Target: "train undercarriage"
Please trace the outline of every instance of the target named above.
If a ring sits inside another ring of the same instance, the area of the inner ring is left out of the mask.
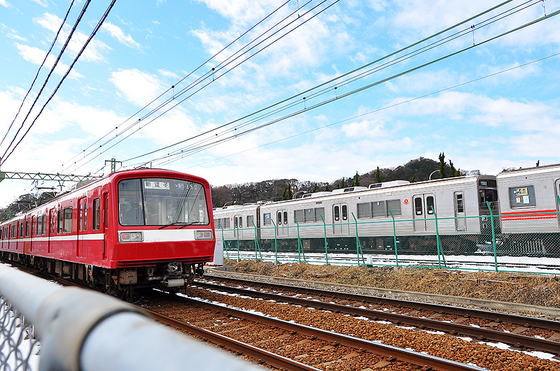
[[[67,279],[104,293],[123,298],[132,296],[136,289],[156,288],[165,290],[178,291],[193,281],[195,277],[201,277],[204,273],[204,263],[163,262],[137,267],[130,267],[115,269],[108,269],[86,264],[64,261],[9,252],[2,252],[0,256],[3,261],[21,264],[56,277]]]

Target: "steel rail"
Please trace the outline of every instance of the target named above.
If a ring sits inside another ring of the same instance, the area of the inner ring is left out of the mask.
[[[535,327],[560,332],[560,322],[546,319],[520,316],[512,314],[495,312],[483,310],[428,303],[397,299],[348,293],[339,291],[331,291],[311,288],[254,281],[218,276],[212,276],[208,275],[203,278],[244,284],[253,286],[268,287],[272,289],[292,291],[312,295],[334,297],[342,299],[359,301],[372,304],[389,305],[402,308],[408,308],[416,310],[423,310],[446,313],[466,317],[470,317],[489,320],[497,322],[505,322],[515,324],[526,327]]]
[[[319,369],[253,346],[222,335],[215,333],[194,325],[171,318],[145,308],[140,308],[144,311],[148,312],[153,319],[161,323],[177,329],[182,330],[192,335],[200,337],[214,344],[227,349],[231,351],[240,353],[251,357],[255,359],[264,361],[267,364],[279,368],[292,370],[313,371],[319,371]]]
[[[429,329],[446,332],[455,335],[460,335],[472,337],[481,340],[502,342],[520,348],[524,347],[551,353],[556,355],[560,355],[560,342],[495,330],[491,329],[435,320],[427,318],[422,318],[405,315],[347,306],[314,300],[309,300],[282,295],[273,294],[206,283],[196,282],[195,284],[204,288],[271,300],[293,304],[357,316],[361,316],[376,320],[384,320],[392,322],[396,324],[404,324],[417,327],[421,329]],[[438,312],[447,308],[438,307]]]
[[[433,356],[424,353],[420,353],[412,350],[404,349],[364,339],[354,337],[300,324],[289,322],[275,318],[263,316],[190,298],[182,297],[176,297],[182,299],[191,305],[195,305],[217,311],[239,318],[243,318],[275,327],[305,335],[330,342],[334,342],[345,346],[362,349],[371,353],[405,362],[423,367],[430,367],[435,370],[448,371],[483,370],[483,368]]]

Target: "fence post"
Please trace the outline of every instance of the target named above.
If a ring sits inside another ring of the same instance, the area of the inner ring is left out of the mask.
[[[324,230],[325,251],[326,263],[328,266],[328,248],[327,237],[326,224],[324,219],[322,215],[320,215],[323,222]]]
[[[389,211],[392,218],[393,229],[394,245],[396,261],[396,265],[397,267],[399,266],[398,259],[398,251],[397,244],[396,231],[395,218],[390,208]]]
[[[239,232],[239,228],[237,224],[234,225],[235,232],[237,239],[237,249],[238,261],[240,261],[240,249]]]
[[[297,238],[298,256],[298,260],[301,264],[301,256],[303,253],[304,259],[304,261],[306,261],[301,242],[299,228],[299,224],[294,215],[294,221],[297,227]]]
[[[278,263],[277,243],[277,227],[273,219],[272,218],[270,219],[274,226],[274,238],[275,256],[275,262]]]
[[[487,206],[490,212],[491,222],[492,238],[492,242],[494,254],[495,266],[495,271],[498,272],[497,254],[496,241],[495,233],[494,218],[493,212],[489,201],[486,201]]]
[[[363,255],[363,250],[362,250],[359,238],[358,231],[358,223],[356,218],[353,212],[351,213],[353,217],[355,222],[356,240],[357,255],[358,267],[360,264],[360,255],[361,253],[362,263],[366,264],[365,263]]]
[[[444,262],[444,266],[446,267],[446,263],[441,244],[441,242],[439,234],[438,219],[437,214],[434,209],[432,205],[430,207],[435,218],[436,238],[437,249],[438,257],[438,266],[440,270],[441,268],[441,260],[440,256],[443,257]]]
[[[260,257],[261,261],[262,259],[262,252],[261,252],[257,236],[257,228],[254,222],[252,221],[250,222],[253,224],[255,231],[255,256],[257,260],[257,250],[258,250]]]
[[[224,237],[224,231],[223,226],[220,225],[221,232],[223,244],[224,247],[226,247],[225,252],[226,250],[226,255],[227,259],[230,259],[229,255],[229,251],[226,246],[226,243]]]

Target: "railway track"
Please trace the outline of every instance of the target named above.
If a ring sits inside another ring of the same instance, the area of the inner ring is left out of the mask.
[[[386,370],[478,370],[482,369],[497,370],[527,369],[543,371],[557,370],[560,363],[530,356],[522,353],[499,349],[473,341],[469,342],[450,335],[431,331],[420,331],[416,328],[391,325],[330,310],[317,310],[318,300],[313,301],[314,309],[292,304],[282,304],[271,299],[250,298],[245,291],[242,295],[223,292],[223,286],[219,286],[220,291],[188,286],[186,293],[189,297],[152,292],[146,293],[150,298],[140,300],[141,308],[154,310],[153,316],[164,323],[201,338],[273,368],[296,370],[369,370],[379,368]],[[159,299],[154,301],[151,297],[155,294]],[[257,316],[249,312],[261,312]],[[179,324],[186,321],[191,325]],[[160,314],[173,318],[163,318]]]
[[[519,349],[528,349],[560,355],[560,322],[536,318],[457,307],[345,293],[250,281],[221,277],[212,277],[217,283],[204,282],[198,279],[195,285],[205,289],[223,291],[234,294],[298,305],[355,316],[360,316],[379,321],[388,321],[394,324],[445,332],[454,335],[471,337],[481,341],[501,342]],[[254,290],[255,286],[261,290]]]
[[[151,304],[158,307],[157,311],[150,311],[156,320],[230,350],[244,355],[277,368],[293,370],[362,370],[380,368],[387,370],[482,370],[479,367],[441,358],[418,352],[300,324],[255,314],[245,311],[183,297],[169,297],[163,299],[167,304],[176,305],[180,302],[192,313],[186,314],[187,309],[180,310],[180,317],[187,317],[188,323],[160,314],[161,307],[170,308],[162,302]],[[249,342],[249,344],[216,333],[216,330],[208,331],[202,327],[219,328],[221,332]]]

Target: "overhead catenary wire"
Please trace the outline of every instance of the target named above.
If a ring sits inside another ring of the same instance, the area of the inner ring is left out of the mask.
[[[208,143],[200,142],[195,143],[190,147],[175,151],[175,155],[185,157],[187,153],[193,154],[199,152],[204,149],[215,145],[241,136],[262,128],[284,120],[332,102],[357,93],[364,90],[391,80],[445,59],[466,51],[521,29],[557,14],[557,12],[547,16],[545,16],[509,31],[505,32],[474,45],[468,47],[416,67],[380,80],[373,83],[347,93],[336,96],[314,105],[307,106],[301,109],[248,130],[241,132],[237,132],[225,138],[215,139],[217,138],[208,139]],[[156,161],[174,156],[174,154],[169,154],[150,161]],[[237,129],[231,129],[224,133],[230,133]],[[139,158],[140,156],[136,157],[122,162],[126,162],[130,160]],[[166,147],[166,149],[178,144],[177,143]],[[189,138],[191,141],[194,137]],[[155,153],[153,150],[151,153]],[[224,127],[225,125],[220,126]]]
[[[62,78],[48,99],[43,105],[41,109],[35,118],[26,131],[20,139],[15,145],[12,149],[10,153],[3,155],[1,161],[0,165],[4,163],[11,155],[29,132],[48,104],[54,97],[60,87],[66,78],[70,73],[76,63],[85,50],[87,46],[91,41],[100,28],[114,6],[116,0],[112,0],[110,4],[92,32],[88,38],[84,43],[81,49],[78,53]]]
[[[9,133],[19,114],[27,98],[33,89],[34,85],[38,78],[41,70],[47,60],[50,53],[56,44],[58,37],[64,26],[72,8],[75,0],[72,0],[63,20],[60,26],[50,47],[46,53],[44,58],[39,67],[35,76],[18,109],[14,118],[8,128],[6,133],[0,142],[0,147],[1,147]],[[52,69],[53,71],[58,59]]]
[[[190,72],[168,88],[141,108],[131,115],[119,125],[115,127],[115,130],[137,116],[140,113],[149,107],[192,75],[206,65],[206,64],[226,50],[277,12],[282,8],[289,3],[290,0],[287,0],[265,17],[244,32],[217,52],[203,62]],[[92,154],[95,150],[99,149],[97,147],[92,151],[86,154],[86,152],[113,133],[113,129],[105,134],[72,158],[53,171],[54,172],[62,168],[64,164],[69,163],[78,157],[84,155],[84,157]],[[137,121],[120,132],[116,134],[114,138],[112,138],[99,146],[102,147],[117,137],[125,132],[131,127],[138,124]],[[175,94],[172,98],[166,100],[164,104],[171,102],[175,98]],[[159,108],[155,108],[150,113],[157,109]]]
[[[330,103],[336,100],[342,99],[349,96],[404,75],[440,61],[464,52],[471,49],[512,33],[548,18],[558,15],[560,11],[556,11],[551,14],[525,24],[514,29],[510,30],[471,46],[449,54],[445,56],[389,77],[344,94],[338,97],[332,98],[276,119],[247,130],[242,132],[236,133],[228,137],[223,138],[195,147],[191,148],[185,153],[180,153],[176,155],[185,157],[199,152],[205,149],[242,136],[284,120],[300,114],[304,112],[309,111]],[[171,156],[164,156],[164,158],[169,157],[173,157]]]
[[[514,0],[507,0],[476,15],[468,18],[454,25],[398,50],[375,60],[330,80],[280,101],[232,121],[226,123],[215,128],[193,136],[164,147],[141,154],[125,160],[122,162],[127,162],[159,152],[164,151],[178,145],[201,137],[202,136],[234,124],[242,122],[247,119],[255,116],[255,120],[268,117],[271,113],[264,113],[276,107],[282,107],[286,102],[290,107],[301,104],[301,100],[294,103],[289,102],[306,97],[315,90],[331,85],[327,90],[332,88],[341,79],[351,76],[357,72],[367,68],[379,62],[392,57],[402,52],[414,47],[443,34],[459,26],[469,22],[479,17],[497,9],[513,1]],[[536,2],[541,0],[532,0]]]
[[[203,89],[211,83],[220,78],[249,59],[286,35],[286,34],[281,36],[255,53],[222,74],[216,77],[210,82],[200,88],[193,93],[179,101],[174,105],[165,111],[161,113],[150,121],[138,126],[138,128],[124,137],[123,136],[120,140],[88,160],[86,163],[81,164],[79,168],[84,166],[98,157],[102,154],[113,148],[146,126],[153,122],[191,97],[195,94]],[[329,5],[325,8],[320,10],[310,18],[302,21],[303,14],[299,20],[303,23],[298,24],[295,28],[288,31],[288,33],[292,32],[307,22],[320,14],[332,6],[340,0],[335,0],[335,2]],[[328,0],[323,0],[321,4],[326,2]],[[203,135],[204,133],[199,135]]]
[[[0,166],[7,160],[6,155],[16,140],[18,135],[23,128],[32,111],[40,97],[48,82],[51,76],[56,68],[66,49],[70,42],[72,37],[83,17],[88,7],[92,0],[88,0],[84,5],[68,36],[46,78],[34,101],[30,107],[27,113],[20,126],[9,145],[5,150],[3,155],[0,158]],[[48,52],[44,59],[48,58]],[[63,22],[60,29],[64,26],[64,22]]]
[[[505,73],[558,56],[560,56],[560,52],[534,60],[487,75],[461,83],[442,89],[404,100],[388,105],[357,115],[301,132],[276,140],[257,146],[233,153],[229,155],[198,163],[186,168],[191,168],[196,167],[221,160],[227,158],[243,153],[291,139],[343,123],[370,115],[418,100],[422,99],[467,85]],[[186,153],[185,156],[171,158],[164,162],[157,164],[159,166],[164,166],[180,160],[191,155]],[[143,165],[141,164],[137,164],[132,166],[135,167]]]

